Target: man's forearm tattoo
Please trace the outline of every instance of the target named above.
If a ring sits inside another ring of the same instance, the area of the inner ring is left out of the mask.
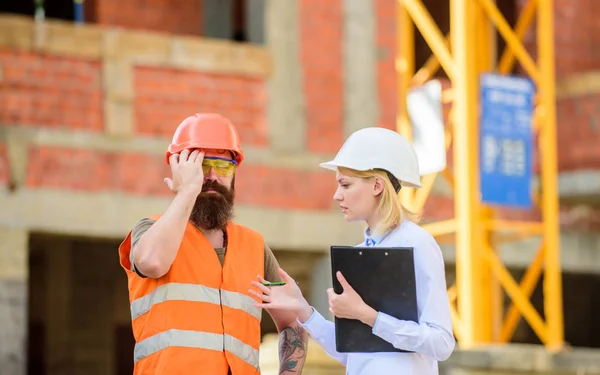
[[[296,372],[300,373],[303,367],[306,358],[307,340],[307,334],[301,326],[291,326],[286,328],[281,332],[280,339],[280,347],[279,351],[280,363],[280,375],[289,372]]]

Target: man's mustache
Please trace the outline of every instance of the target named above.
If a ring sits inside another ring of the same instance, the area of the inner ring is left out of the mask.
[[[220,195],[225,195],[229,192],[227,188],[216,181],[211,180],[209,181],[204,182],[201,192],[204,193],[210,190],[216,191],[216,192],[222,194]]]

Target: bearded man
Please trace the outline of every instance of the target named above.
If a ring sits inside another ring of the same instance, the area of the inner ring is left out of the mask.
[[[137,222],[119,247],[120,264],[127,274],[135,345],[133,358],[135,375],[174,374],[248,375],[260,374],[259,359],[261,309],[255,306],[258,302],[248,290],[258,275],[264,281],[281,281],[284,274],[275,257],[259,233],[233,222],[235,172],[244,159],[237,131],[232,123],[221,115],[208,113],[189,116],[178,126],[165,157],[173,175],[164,181],[175,196],[164,213],[143,218]],[[307,336],[292,313],[281,311],[269,312],[280,334],[280,374],[300,374],[306,357]]]

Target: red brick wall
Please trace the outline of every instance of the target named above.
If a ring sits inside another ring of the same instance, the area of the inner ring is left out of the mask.
[[[163,156],[134,153],[120,153],[50,147],[36,147],[29,150],[26,185],[31,188],[50,188],[74,191],[103,192],[120,192],[133,195],[166,196],[171,194],[162,179],[171,175]],[[238,203],[260,206],[299,209],[325,210],[330,208],[335,187],[334,175],[326,171],[296,171],[245,163],[240,167],[236,176],[236,199]],[[0,179],[4,175],[0,166]]]
[[[175,129],[185,117],[198,112],[208,111],[217,112],[229,118],[237,127],[244,144],[265,147],[268,141],[266,118],[266,100],[265,83],[263,79],[243,76],[208,74],[182,70],[139,66],[135,70],[135,84],[136,96],[135,107],[137,132],[146,135],[150,135],[171,137]]]
[[[328,171],[305,171],[246,164],[241,166],[236,175],[236,186],[241,187],[236,190],[237,201],[240,203],[249,204],[257,206],[276,207],[305,210],[329,210],[333,204],[333,196],[336,186],[335,175]]]
[[[26,185],[33,188],[51,188],[75,191],[87,191],[91,192],[118,191],[139,195],[165,195],[168,191],[162,180],[167,176],[168,167],[164,162],[164,158],[142,154],[113,153],[79,149],[68,149],[42,146],[29,149]]]
[[[597,19],[600,6],[596,0],[554,0],[555,37],[556,67],[557,77],[563,77],[573,73],[589,70],[600,69],[600,55],[597,51],[600,40],[600,24]],[[529,33],[529,41],[535,43],[534,34]],[[525,0],[519,0],[521,4]]]
[[[55,128],[70,128],[91,131],[99,131],[103,129],[103,110],[99,62],[76,58],[60,57],[5,50],[0,50],[0,68],[3,73],[0,82],[0,123],[28,126],[43,126]]]
[[[343,4],[341,0],[299,0],[299,16],[302,72],[304,80],[304,90],[306,105],[307,148],[311,151],[322,152],[337,152],[344,139],[343,121],[344,107],[344,102],[342,33],[343,29]]]
[[[583,0],[555,0],[555,38],[556,72],[558,80],[564,79],[576,73],[600,69],[600,55],[597,50],[600,45],[600,24],[597,17],[600,6],[597,1]],[[557,106],[559,169],[563,171],[590,168],[600,168],[600,95],[595,94],[557,100]]]
[[[0,124],[99,132],[103,131],[104,124],[99,61],[5,51],[0,51],[0,67],[2,74],[0,85]],[[152,137],[171,137],[175,128],[185,117],[194,113],[208,110],[222,113],[236,123],[245,144],[257,147],[268,147],[265,83],[263,79],[246,76],[203,74],[191,71],[141,66],[137,66],[134,71],[136,133]],[[39,146],[32,146],[28,151],[26,186],[30,188],[49,188],[73,191],[103,192],[108,191],[137,195],[162,196],[170,194],[162,180],[171,174],[163,156],[140,153],[124,153]],[[246,163],[238,170],[237,181],[238,186],[237,203],[270,207],[323,210],[331,208],[335,185],[334,176],[326,171],[298,171]],[[9,178],[4,145],[0,143],[0,184],[5,184]],[[337,148],[341,141],[341,136],[331,146]],[[341,119],[336,134],[341,135]]]
[[[379,123],[378,125],[389,129],[396,130],[397,94],[397,78],[395,66],[396,50],[396,0],[375,0],[375,7],[377,31],[376,36],[378,55],[377,72],[379,111]]]
[[[119,26],[123,27],[189,35],[200,35],[203,29],[202,18],[203,0],[129,0],[125,1],[111,0],[94,0],[96,22],[102,25]]]
[[[570,98],[560,99],[557,104],[557,119],[559,170],[564,171],[582,169],[600,169],[600,93],[595,95],[579,96]]]

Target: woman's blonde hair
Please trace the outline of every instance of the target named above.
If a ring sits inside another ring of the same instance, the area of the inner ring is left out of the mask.
[[[387,173],[382,170],[376,170],[360,171],[343,167],[339,167],[339,172],[347,176],[360,178],[367,180],[373,179],[377,177],[383,181],[384,185],[383,191],[379,196],[379,203],[377,209],[380,215],[381,220],[377,228],[370,228],[374,234],[383,234],[399,225],[404,218],[417,223],[421,220],[421,214],[407,210],[402,204],[398,195]]]

